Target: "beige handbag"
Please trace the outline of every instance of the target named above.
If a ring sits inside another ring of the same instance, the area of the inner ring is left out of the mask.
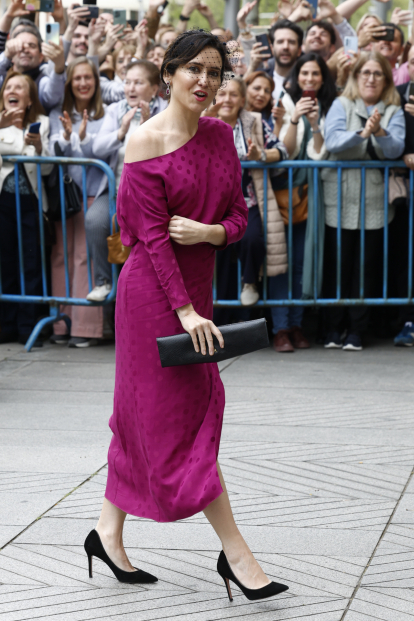
[[[116,214],[114,214],[112,218],[112,230],[115,230],[115,232],[107,237],[108,251],[108,262],[112,264],[121,264],[125,263],[129,256],[131,248],[123,245],[121,239],[120,234],[120,230],[116,231]]]

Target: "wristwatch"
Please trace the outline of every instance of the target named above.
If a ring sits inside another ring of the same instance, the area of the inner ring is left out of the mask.
[[[260,160],[263,162],[267,162],[267,157],[266,152],[263,148],[260,156]]]

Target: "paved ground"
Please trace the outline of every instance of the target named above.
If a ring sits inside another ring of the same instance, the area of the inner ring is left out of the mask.
[[[126,621],[178,620],[201,621],[232,619],[272,621],[299,619],[313,621],[409,621],[414,619],[414,465],[413,352],[378,343],[360,354],[316,348],[291,355],[277,355],[268,350],[239,359],[221,369],[228,400],[220,458],[239,525],[270,577],[290,584],[290,591],[271,601],[251,604],[238,592],[232,605],[228,601],[225,588],[215,570],[220,543],[202,515],[181,522],[161,525],[133,518],[126,522],[126,542],[132,561],[159,576],[159,583],[145,588],[119,584],[103,564],[96,560],[94,578],[90,581],[82,541],[98,518],[106,477],[106,453],[110,435],[107,426],[112,404],[114,350],[111,345],[82,351],[49,346],[27,355],[19,346],[0,346],[0,621],[46,620],[81,621],[92,619]]]

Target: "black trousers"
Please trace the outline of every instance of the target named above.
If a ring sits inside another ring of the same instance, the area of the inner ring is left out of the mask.
[[[241,262],[243,283],[257,284],[261,265],[263,264],[265,253],[264,239],[262,222],[258,205],[248,209],[248,222],[246,231],[243,237],[237,244],[237,252]]]
[[[20,294],[20,274],[19,263],[15,195],[2,191],[0,195],[0,253],[2,285],[3,294]],[[41,263],[38,226],[38,217],[32,197],[20,194],[25,291],[26,295],[42,295]],[[16,332],[23,336],[28,336],[36,324],[38,305],[34,304],[2,302],[0,306],[0,329],[3,334]]]
[[[390,226],[389,249],[389,293],[390,297],[408,297],[408,271],[409,249],[409,215],[408,208],[403,206],[398,206],[394,219]],[[414,322],[414,305],[404,305],[399,308],[398,321],[401,326],[406,322]],[[414,265],[413,267],[413,276],[414,274]]]
[[[341,248],[341,298],[358,298],[360,294],[360,230],[352,230],[342,229]],[[383,238],[383,229],[365,231],[364,297],[374,298],[381,295],[381,287],[383,272],[382,260]],[[350,333],[363,334],[367,329],[369,317],[369,307],[365,306],[338,306],[326,308],[327,332],[335,331],[339,332],[346,326]],[[326,225],[325,237],[324,271],[323,288],[324,298],[336,298],[337,229]],[[344,321],[348,310],[349,322]]]

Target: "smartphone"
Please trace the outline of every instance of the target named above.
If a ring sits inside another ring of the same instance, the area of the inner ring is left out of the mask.
[[[26,10],[30,11],[49,12],[53,13],[54,9],[54,0],[26,0],[25,6]]]
[[[84,6],[89,9],[90,19],[97,19],[99,16],[99,7],[94,5],[90,5],[89,3],[85,3],[84,1]]]
[[[311,6],[311,10],[312,18],[316,18],[317,16],[317,14],[318,0],[307,0],[308,2]]]
[[[414,82],[410,82],[409,89],[409,98],[412,97],[414,98]],[[411,99],[411,102],[409,99],[409,103],[413,103]]]
[[[285,91],[282,88],[282,91],[280,93],[278,98],[277,99],[276,107],[281,107],[281,98],[282,100],[284,93],[285,95]]]
[[[390,26],[384,26],[385,30],[386,31],[384,35],[378,35],[374,37],[372,37],[376,40],[381,41],[381,40],[386,41],[394,41],[395,30],[394,27]]]
[[[358,53],[358,37],[356,36],[345,36],[344,39],[344,53],[347,54],[350,52],[353,52]]]
[[[46,26],[46,33],[45,42],[48,43],[52,42],[59,46],[60,43],[60,36],[59,38],[60,31],[60,27],[58,23],[47,23]]]
[[[302,93],[302,97],[309,97],[313,100],[317,99],[316,98],[316,91],[314,90],[304,90]]]
[[[267,47],[267,50],[261,53],[264,53],[269,54],[271,58],[272,56],[272,50],[270,46],[270,42],[267,33],[262,33],[264,34],[256,34],[255,36],[256,42],[260,43],[262,47]]]
[[[114,9],[113,12],[113,24],[116,25],[121,24],[125,26],[126,26],[126,10],[122,10]]]
[[[169,2],[168,0],[165,0],[163,4],[158,6],[157,8],[157,12],[158,14],[162,14],[167,6],[168,6]]]
[[[31,124],[30,124],[28,132],[29,133],[35,134],[39,134],[39,131],[41,123],[40,122],[36,122]],[[60,25],[58,24],[57,24],[58,26]]]
[[[128,20],[127,21],[127,22],[131,27],[134,30],[137,25],[138,25],[138,20],[132,19]]]

